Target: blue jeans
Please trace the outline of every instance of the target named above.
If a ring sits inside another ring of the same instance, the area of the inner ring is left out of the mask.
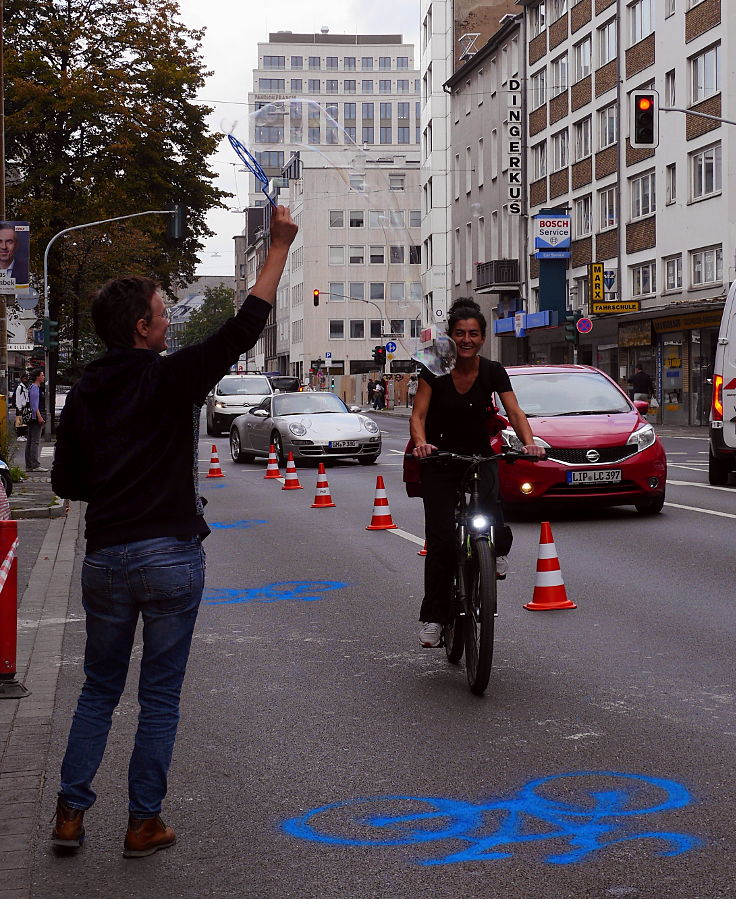
[[[62,764],[60,797],[71,808],[88,809],[97,797],[91,785],[104,753],[114,711],[125,686],[139,613],[143,619],[143,648],[138,689],[140,711],[134,748],[130,759],[128,777],[130,814],[141,819],[158,815],[167,790],[167,776],[178,726],[180,694],[204,583],[204,554],[199,537],[183,540],[167,537],[150,539],[106,548],[86,555],[82,571],[82,596],[86,617],[85,680],[71,726],[66,753]]]

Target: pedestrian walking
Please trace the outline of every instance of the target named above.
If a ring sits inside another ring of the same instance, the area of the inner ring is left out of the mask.
[[[178,723],[180,694],[204,582],[203,540],[209,533],[196,483],[199,410],[210,390],[258,340],[275,301],[277,288],[297,229],[286,206],[272,211],[269,252],[252,291],[236,315],[206,340],[167,356],[160,355],[167,347],[168,313],[156,282],[133,275],[106,282],[91,305],[94,328],[107,347],[105,355],[90,364],[69,393],[59,423],[51,482],[58,496],[87,502],[85,535],[87,544],[82,570],[82,600],[86,616],[85,680],[72,722],[63,762],[52,841],[57,846],[77,848],[84,837],[83,816],[97,798],[91,784],[103,757],[114,711],[124,688],[139,616],[143,619],[138,728],[128,770],[129,819],[122,852],[128,858],[146,856],[175,844],[175,831],[160,818]]]
[[[373,409],[376,410],[383,408],[383,398],[384,388],[382,382],[375,382],[373,390]]]
[[[27,426],[27,439],[25,451],[25,466],[27,472],[35,471],[42,472],[48,472],[47,468],[40,467],[40,441],[45,422],[45,394],[43,388],[45,377],[44,372],[38,368],[31,371],[30,375],[31,383],[29,390],[29,402],[31,409],[31,417]]]
[[[15,409],[15,423],[16,437],[18,441],[26,441],[28,428],[22,417],[23,410],[29,402],[28,374],[23,373],[17,385],[13,395],[13,405]]]
[[[375,382],[370,378],[367,383],[367,388],[368,404],[369,406],[373,404],[374,396]]]
[[[638,364],[635,369],[635,373],[628,378],[628,382],[631,386],[633,391],[633,401],[644,401],[648,403],[654,392],[654,386],[651,377],[643,369],[642,365]]]
[[[416,375],[411,375],[407,387],[407,407],[413,407],[415,398],[418,388],[418,381]]]
[[[388,399],[388,383],[385,377],[382,377],[380,383],[381,388],[380,395],[380,409],[387,409]]]

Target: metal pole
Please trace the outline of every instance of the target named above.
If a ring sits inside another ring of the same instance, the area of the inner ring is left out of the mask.
[[[5,125],[4,102],[4,0],[0,0],[0,219],[5,222],[6,210],[5,177]],[[7,327],[7,302],[5,293],[0,293],[0,394],[8,396],[8,350]]]

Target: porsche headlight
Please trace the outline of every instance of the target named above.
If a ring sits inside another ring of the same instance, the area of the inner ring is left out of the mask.
[[[641,451],[652,445],[656,439],[653,427],[649,424],[645,424],[633,432],[627,441],[627,445],[637,445],[637,451]]]
[[[360,418],[361,422],[364,428],[370,433],[375,434],[379,432],[379,426],[372,420],[368,418]]]
[[[306,427],[300,422],[294,422],[289,424],[289,430],[293,435],[298,436],[304,436],[307,432]]]

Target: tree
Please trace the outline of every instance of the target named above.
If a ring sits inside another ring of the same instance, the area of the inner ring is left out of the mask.
[[[234,303],[235,291],[221,284],[217,287],[207,287],[204,292],[204,302],[200,308],[191,313],[188,321],[184,327],[181,338],[181,347],[187,346],[200,341],[211,335],[230,317],[235,313]]]
[[[8,217],[32,223],[32,267],[38,287],[44,250],[51,237],[69,226],[147,210],[166,209],[180,201],[189,208],[187,236],[179,243],[166,239],[167,216],[136,218],[113,230],[108,225],[69,234],[55,243],[50,254],[50,316],[60,322],[60,334],[75,341],[72,352],[77,353],[82,309],[99,283],[123,270],[156,278],[167,290],[192,280],[202,237],[210,234],[203,217],[210,208],[222,204],[223,193],[214,187],[207,159],[216,151],[219,135],[207,133],[206,118],[212,109],[193,101],[207,74],[201,61],[201,31],[187,29],[179,20],[177,0],[5,0],[7,197]]]

